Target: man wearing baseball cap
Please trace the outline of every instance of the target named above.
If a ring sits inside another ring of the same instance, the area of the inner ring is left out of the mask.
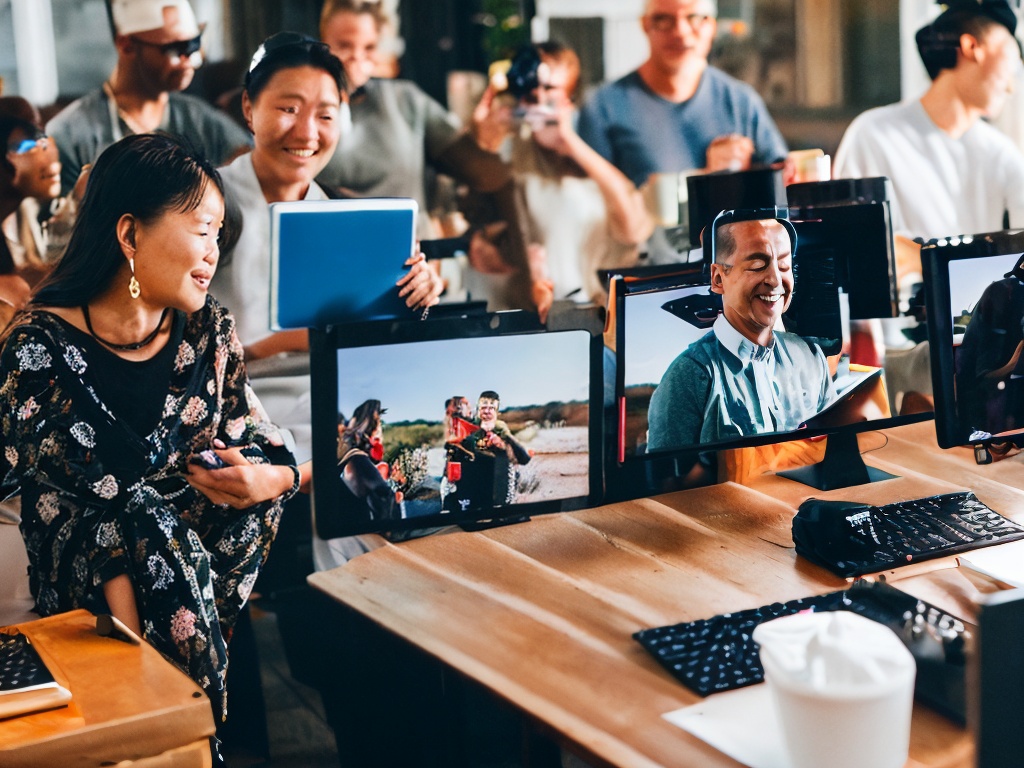
[[[46,130],[57,142],[63,167],[61,184],[66,192],[71,189],[84,165],[90,163],[108,146],[128,134],[160,130],[185,137],[215,165],[220,165],[252,143],[248,133],[224,114],[201,100],[181,93],[191,82],[196,68],[202,64],[201,41],[202,30],[188,0],[108,0],[108,9],[117,59],[112,75],[101,87],[70,104],[48,123]]]
[[[1021,50],[1015,35],[1019,0],[952,0],[934,21],[917,32],[916,39],[920,55],[933,83],[920,98],[869,110],[856,118],[847,130],[836,154],[834,175],[838,178],[888,176],[894,185],[893,224],[894,234],[927,239],[955,234],[1002,230],[1006,213],[1012,226],[1024,226],[1024,157],[1010,139],[982,120],[999,114],[1021,69]]]

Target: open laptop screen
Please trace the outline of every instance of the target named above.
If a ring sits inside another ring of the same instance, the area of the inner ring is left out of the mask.
[[[600,325],[595,312],[575,309],[561,330],[544,330],[527,313],[506,313],[477,318],[406,323],[382,323],[340,327],[311,333],[311,369],[313,381],[314,486],[317,526],[321,536],[420,529],[455,523],[507,518],[584,507],[594,499],[600,464],[590,445],[596,411],[593,387],[600,387],[600,376],[591,373],[600,362]]]

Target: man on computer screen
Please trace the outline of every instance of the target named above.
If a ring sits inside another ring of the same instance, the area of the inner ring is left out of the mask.
[[[789,220],[778,218],[754,218],[755,212],[730,211],[719,215],[711,226],[711,290],[722,296],[723,311],[710,331],[682,352],[670,365],[653,394],[648,411],[648,451],[676,448],[756,434],[794,430],[828,406],[836,395],[826,358],[818,345],[802,337],[778,329],[783,312],[788,308],[794,290],[793,261],[797,235]]]

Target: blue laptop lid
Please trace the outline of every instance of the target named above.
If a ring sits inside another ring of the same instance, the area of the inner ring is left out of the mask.
[[[408,271],[404,263],[413,254],[418,206],[415,200],[404,198],[372,198],[347,200],[302,201],[271,204],[271,298],[270,317],[272,330],[318,327],[354,321],[413,317],[394,284]]]

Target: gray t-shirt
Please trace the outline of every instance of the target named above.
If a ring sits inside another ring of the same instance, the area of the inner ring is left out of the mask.
[[[580,111],[578,133],[591,147],[617,167],[639,187],[646,182],[651,173],[672,173],[705,167],[707,147],[714,138],[728,134],[739,134],[751,138],[755,146],[754,162],[765,163],[786,157],[787,147],[763,101],[753,88],[709,65],[705,70],[695,93],[689,100],[679,103],[669,101],[651,91],[636,71],[600,88]]]
[[[116,108],[101,89],[86,95],[70,104],[47,123],[46,131],[56,141],[62,165],[62,187],[64,194],[70,193],[84,165],[94,162],[105,148],[133,132],[117,114]],[[160,130],[185,138],[215,166],[221,165],[241,149],[251,147],[251,135],[227,116],[200,99],[182,93],[170,93],[168,104]]]
[[[333,157],[317,178],[318,183],[362,197],[411,197],[419,203],[421,214],[418,235],[422,238],[433,236],[426,221],[428,203],[425,176],[427,167],[462,134],[459,120],[411,82],[402,80],[382,80],[372,79],[351,102],[351,129],[343,132]]]

